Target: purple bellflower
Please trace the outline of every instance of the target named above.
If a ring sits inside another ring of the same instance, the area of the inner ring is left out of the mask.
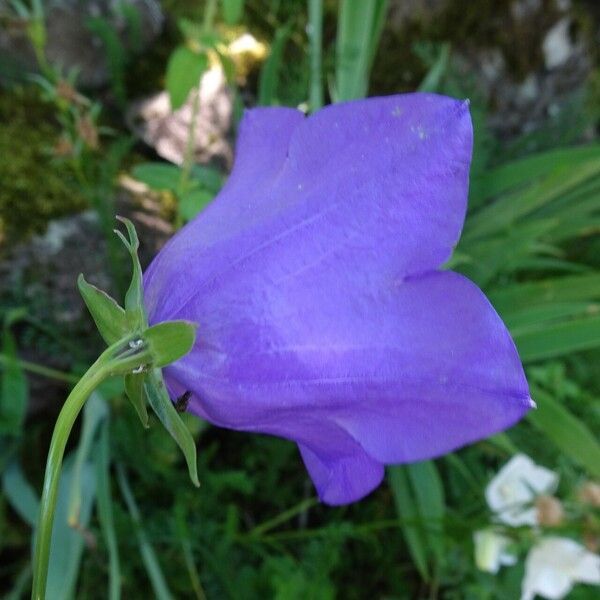
[[[368,99],[329,106],[307,118],[299,111],[286,108],[260,108],[247,111],[241,122],[234,169],[224,189],[209,207],[171,239],[145,273],[145,301],[151,324],[174,318],[198,322],[197,340],[191,353],[165,369],[165,378],[172,398],[191,391],[188,410],[218,426],[273,435],[295,441],[322,501],[332,505],[349,503],[366,495],[381,483],[385,464],[409,462],[432,458],[504,429],[518,421],[532,406],[521,362],[508,331],[482,292],[462,275],[437,269],[448,259],[459,238],[466,211],[472,143],[472,127],[467,102],[436,95],[419,93]]]

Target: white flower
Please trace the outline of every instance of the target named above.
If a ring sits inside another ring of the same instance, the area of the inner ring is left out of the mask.
[[[517,560],[516,556],[506,551],[511,542],[510,539],[497,533],[491,527],[487,529],[476,531],[474,535],[475,553],[475,561],[477,566],[480,570],[496,574],[502,565],[514,565]]]
[[[537,525],[537,512],[533,503],[536,495],[553,492],[558,483],[558,475],[552,471],[537,465],[528,457],[522,454],[517,454],[501,469],[488,486],[485,493],[488,505],[501,521],[511,526],[530,525]]]
[[[525,577],[522,584],[522,591],[521,600],[533,600],[536,594],[550,600],[558,600],[564,598],[572,588],[575,583],[579,582],[600,585],[600,556],[592,553],[579,544],[570,539],[557,537],[545,537],[530,550],[525,563]]]

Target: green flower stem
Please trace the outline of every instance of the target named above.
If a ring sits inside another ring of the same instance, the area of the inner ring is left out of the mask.
[[[147,344],[140,339],[138,335],[130,335],[107,348],[76,384],[64,404],[58,417],[53,433],[48,454],[40,509],[34,558],[32,600],[44,600],[47,580],[52,530],[57,499],[59,481],[66,444],[75,421],[89,396],[109,376],[124,374],[150,362],[151,356]]]
[[[200,102],[200,82],[193,92],[192,110],[184,156],[177,192],[180,202],[181,196],[187,192],[189,188],[191,172],[194,164],[194,155],[196,136],[197,123],[199,114]],[[180,211],[178,209],[176,219],[176,229],[182,228],[183,222]]]
[[[5,365],[14,362],[22,369],[38,375],[59,381],[70,383],[77,383],[79,378],[75,375],[50,368],[34,363],[19,359],[15,359],[3,353],[0,353],[0,365]]]

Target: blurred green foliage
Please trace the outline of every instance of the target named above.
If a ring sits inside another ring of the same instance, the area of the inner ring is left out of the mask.
[[[600,107],[596,74],[590,94],[574,95],[572,109],[540,130],[501,145],[484,126],[488,108],[452,64],[452,41],[467,38],[473,44],[501,46],[516,77],[540,63],[540,53],[523,51],[531,32],[497,25],[505,21],[510,2],[454,3],[426,28],[410,25],[402,40],[385,28],[379,38],[377,6],[350,10],[351,2],[313,2],[323,8],[322,43],[310,43],[306,33],[308,10],[305,1],[251,0],[218,4],[215,30],[234,20],[271,45],[271,53],[258,77],[251,77],[242,93],[248,103],[316,106],[323,99],[418,88],[471,98],[476,137],[468,218],[460,244],[448,266],[466,274],[481,285],[510,328],[524,360],[538,411],[507,433],[431,462],[390,469],[389,483],[360,503],[336,509],[319,505],[294,445],[282,440],[217,429],[184,414],[199,449],[199,491],[191,486],[177,446],[150,417],[150,431],[142,431],[119,386],[102,390],[106,411],[83,447],[84,435],[74,452],[95,475],[91,484],[80,474],[80,498],[96,504],[76,534],[79,542],[63,553],[67,564],[81,564],[81,574],[70,572],[68,583],[77,588],[76,598],[274,598],[281,600],[442,598],[452,600],[510,600],[519,597],[528,532],[522,532],[520,564],[493,575],[475,570],[472,533],[490,522],[483,491],[496,469],[518,450],[559,473],[570,520],[557,534],[600,539],[599,512],[583,512],[578,501],[578,487],[589,478],[598,479],[600,414],[600,145],[581,143],[582,130],[596,127]],[[84,193],[74,195],[68,171],[47,156],[57,134],[53,112],[28,89],[0,95],[0,212],[7,239],[41,229],[47,217],[70,212],[91,201],[89,186],[100,180],[96,198],[107,195],[121,156],[103,179],[91,177]],[[37,497],[51,422],[30,417],[23,428],[11,426],[11,436],[0,432],[0,461],[4,490],[0,498],[0,586],[19,596],[28,587],[31,513]],[[132,95],[138,73],[153,73],[152,78],[140,77],[139,89],[164,79],[168,56],[179,43],[173,23],[183,18],[202,24],[207,4],[190,0],[170,0],[162,3],[171,21],[165,36],[144,56],[116,63],[117,85]],[[190,200],[186,208],[179,167],[155,162],[140,163],[131,173],[152,188],[179,194],[181,219],[188,220],[217,193],[223,179],[213,171],[193,166],[187,181]],[[1,418],[13,424],[24,404],[23,379],[26,365],[20,362],[11,335],[3,339]],[[581,600],[595,598],[594,588],[580,586],[568,597]],[[578,6],[577,19],[582,30],[590,27],[590,15]],[[358,52],[346,52],[337,32]],[[535,40],[543,27],[530,22]],[[340,6],[346,7],[342,22],[337,19]],[[88,340],[70,340],[85,349]],[[556,17],[551,7],[545,18]]]
[[[55,164],[52,158],[52,150],[58,141],[57,128],[53,123],[54,117],[52,110],[42,101],[35,89],[28,87],[13,90],[10,94],[0,93],[0,154],[3,158],[0,162],[0,247],[26,238],[29,234],[42,232],[49,220],[75,212],[86,205],[81,194],[77,194],[69,184],[70,176],[68,168]]]

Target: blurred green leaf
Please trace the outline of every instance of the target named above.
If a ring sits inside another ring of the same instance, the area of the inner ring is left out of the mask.
[[[227,25],[231,26],[237,24],[241,18],[244,8],[244,0],[222,0],[223,17]]]
[[[25,418],[29,393],[26,375],[18,362],[16,350],[16,342],[10,330],[10,320],[8,320],[3,330],[2,351],[4,358],[1,377],[0,398],[0,434],[9,435],[14,437],[20,436]]]
[[[132,171],[132,176],[144,183],[154,190],[164,190],[169,191],[177,195],[181,184],[182,170],[179,166],[162,163],[158,163],[149,162],[139,164],[134,167]],[[196,165],[192,166],[190,173],[191,180],[195,187],[193,188],[194,192],[210,193],[212,198],[219,192],[223,184],[223,176],[218,170],[204,165]]]
[[[308,0],[308,18],[307,31],[309,42],[310,74],[309,87],[309,105],[311,113],[318,110],[323,106],[323,79],[322,66],[323,44],[323,0]]]
[[[140,512],[132,492],[124,470],[120,465],[117,465],[117,477],[121,491],[127,505],[133,524],[143,562],[150,579],[155,596],[159,600],[173,600],[173,597],[169,589],[155,552],[147,537],[142,525],[142,520]]]
[[[419,513],[417,503],[411,485],[408,473],[404,466],[393,466],[388,468],[390,485],[393,493],[397,512],[401,521],[401,528],[413,561],[423,579],[429,582],[430,576],[428,561],[428,552],[422,532],[419,526]]]
[[[65,460],[59,486],[58,499],[52,535],[49,569],[46,593],[46,598],[58,598],[69,600],[74,597],[77,582],[80,572],[80,563],[86,543],[87,529],[89,525],[93,505],[95,500],[96,491],[93,462],[87,461],[82,467],[80,477],[82,503],[80,507],[78,529],[73,529],[68,524],[69,499],[75,466],[75,458],[72,453]]]
[[[136,165],[132,170],[132,176],[144,183],[154,190],[166,190],[175,191],[178,187],[181,176],[181,170],[179,166],[163,163],[148,162]]]
[[[559,450],[578,464],[585,468],[592,477],[600,478],[600,444],[597,438],[587,426],[558,401],[554,400],[550,394],[536,386],[532,391],[532,395],[538,406],[537,410],[530,411],[527,415],[528,421],[541,431],[556,445]]]
[[[488,295],[492,303],[505,319],[511,315],[530,310],[535,307],[558,305],[566,303],[577,303],[600,299],[600,273],[589,274],[525,282],[501,287],[489,291]]]
[[[529,362],[566,355],[578,351],[600,347],[600,316],[591,316],[553,323],[541,323],[537,326],[533,326],[516,330],[513,336],[523,362]]]
[[[26,564],[14,581],[12,588],[7,594],[3,596],[3,600],[20,600],[24,597],[26,597],[32,576],[31,564]]]
[[[598,152],[595,157],[580,163],[575,167],[570,165],[566,166],[556,167],[546,177],[534,182],[525,189],[504,196],[478,211],[467,220],[463,236],[466,240],[504,230],[518,219],[530,213],[543,207],[593,177],[600,174],[600,156]]]
[[[445,560],[443,525],[445,513],[445,503],[442,483],[434,461],[423,461],[406,465],[389,467],[389,476],[398,514],[401,520],[401,527],[415,565],[424,579],[428,581],[439,572]]]
[[[204,165],[194,164],[191,169],[191,177],[202,188],[212,192],[216,195],[220,190],[224,182],[224,178],[221,172],[214,168]]]
[[[125,311],[114,299],[105,292],[87,282],[82,274],[80,274],[77,281],[78,287],[81,295],[102,337],[109,346],[125,336],[128,330]]]
[[[506,163],[500,166],[482,173],[475,183],[476,187],[484,198],[492,198],[505,193],[515,188],[528,186],[541,178],[548,176],[557,169],[577,169],[581,163],[591,159],[597,159],[600,155],[600,145],[595,144],[569,148],[563,148],[535,154],[528,157]]]
[[[369,2],[358,2],[351,0],[342,0],[339,8],[338,25],[336,40],[336,58],[334,98],[336,102],[344,101],[363,97],[367,95],[369,75],[387,12],[388,0],[373,0]]]
[[[181,46],[172,53],[167,66],[166,79],[166,87],[170,98],[172,110],[176,110],[182,107],[191,91],[199,86],[201,76],[206,70],[208,66],[207,54],[196,52],[184,46]]]
[[[269,55],[260,72],[258,88],[258,104],[264,106],[276,104],[278,85],[279,87],[279,75],[283,62],[283,52],[289,38],[291,31],[291,25],[286,25],[277,29],[272,43]]]
[[[522,309],[518,311],[510,311],[502,315],[505,323],[514,335],[518,335],[521,331],[525,333],[532,328],[547,322],[554,322],[573,317],[600,312],[600,304],[596,304],[587,302],[564,302],[566,303],[543,304],[534,304],[529,308]]]
[[[419,91],[432,93],[440,91],[442,79],[447,70],[450,57],[450,43],[444,43],[439,48],[437,58],[431,65],[426,75],[419,86]]]
[[[214,194],[208,190],[202,189],[194,189],[182,195],[179,199],[178,209],[184,221],[190,221],[206,207],[214,198]]]
[[[39,500],[35,491],[24,475],[21,467],[17,460],[13,459],[2,473],[2,485],[3,493],[15,512],[33,529],[37,524],[39,509]]]
[[[112,89],[119,103],[124,104],[126,101],[125,78],[125,72],[127,64],[127,57],[128,53],[126,48],[123,44],[113,23],[103,16],[94,16],[87,19],[85,24],[92,34],[98,37],[103,44],[107,60],[108,68],[111,78]]]
[[[102,426],[100,437],[98,444],[98,454],[96,462],[97,496],[97,510],[98,518],[109,556],[109,590],[108,594],[109,600],[119,600],[121,596],[121,573],[118,546],[113,514],[113,503],[110,482],[110,453],[109,430],[109,420],[105,420]]]
[[[435,463],[431,461],[421,461],[423,462],[412,463],[405,466],[408,472],[418,509],[423,533],[428,551],[434,564],[434,572],[438,572],[445,559],[443,528],[443,524],[445,513],[445,505],[443,485]]]

